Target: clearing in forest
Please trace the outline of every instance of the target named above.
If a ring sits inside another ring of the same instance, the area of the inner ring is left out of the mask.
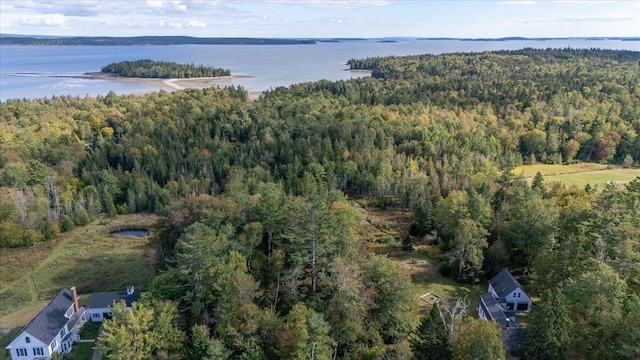
[[[0,317],[22,309],[26,311],[23,317],[18,313],[0,318],[0,328],[7,328],[23,324],[18,323],[39,311],[51,297],[65,287],[77,286],[80,293],[122,290],[128,285],[134,285],[140,288],[146,287],[153,278],[156,255],[149,238],[115,237],[109,235],[112,231],[127,228],[150,228],[158,217],[151,215],[134,214],[120,216],[116,218],[96,220],[91,224],[60,235],[52,241],[25,248],[4,249],[0,250],[0,280]]]
[[[575,186],[579,188],[583,188],[589,183],[593,189],[596,185],[600,190],[609,182],[613,182],[617,184],[623,184],[632,180],[640,175],[640,168],[624,168],[604,164],[588,163],[581,163],[568,165],[548,164],[524,165],[515,168],[511,171],[515,175],[523,176],[526,180],[532,180],[538,171],[542,174],[546,183],[557,182],[565,184],[568,187]]]
[[[407,235],[412,218],[410,210],[391,207],[383,209],[368,206],[366,202],[360,200],[355,205],[356,209],[365,217],[365,226],[361,234],[366,238],[368,246],[371,250],[379,254],[386,254],[398,264],[401,272],[410,277],[413,287],[412,291],[415,296],[416,302],[421,314],[427,310],[428,304],[419,297],[429,292],[445,298],[467,297],[470,305],[467,311],[469,315],[475,316],[474,310],[480,295],[486,291],[486,283],[472,285],[460,283],[450,278],[441,275],[438,270],[440,251],[437,245],[430,245],[432,238],[428,237],[423,238],[413,237],[414,251],[404,252],[401,248],[401,239]]]

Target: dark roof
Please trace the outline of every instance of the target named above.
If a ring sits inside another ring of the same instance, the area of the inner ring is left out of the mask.
[[[129,295],[125,292],[105,292],[93,293],[91,296],[91,300],[89,308],[107,308],[111,306],[115,302],[117,303],[124,299],[127,307],[131,307],[133,302],[139,300],[141,293],[140,291],[136,291],[131,295]]]
[[[499,298],[503,298],[510,294],[519,287],[526,295],[526,292],[520,283],[505,269],[504,269],[491,279],[490,283]]]
[[[26,332],[37,339],[48,345],[56,336],[69,320],[65,316],[66,311],[73,305],[71,291],[65,288],[55,297],[51,300],[43,310],[38,313],[25,328],[22,332]]]
[[[483,309],[485,313],[489,318],[489,320],[493,320],[499,324],[503,327],[506,327],[507,323],[507,318],[504,313],[503,309],[491,293],[485,293],[480,296],[480,304]],[[515,326],[515,324],[510,324],[510,326]]]

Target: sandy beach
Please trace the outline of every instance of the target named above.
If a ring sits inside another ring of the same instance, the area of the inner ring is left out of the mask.
[[[242,78],[249,78],[252,76],[241,75],[237,75],[218,77],[207,77],[185,78],[171,78],[167,79],[155,78],[145,78],[123,77],[111,74],[96,72],[87,72],[80,77],[84,78],[122,82],[126,82],[143,83],[147,85],[166,90],[180,90],[190,88],[204,88],[216,85],[219,82]]]
[[[73,77],[88,79],[104,80],[128,83],[141,83],[159,90],[171,91],[196,88],[199,89],[215,86],[220,86],[220,83],[236,79],[245,78],[250,78],[253,76],[241,75],[236,75],[217,77],[174,78],[165,79],[157,78],[145,78],[125,77],[99,72],[89,72],[82,75]],[[259,92],[249,92],[249,102],[255,101],[263,93]],[[139,93],[146,93],[145,90]]]

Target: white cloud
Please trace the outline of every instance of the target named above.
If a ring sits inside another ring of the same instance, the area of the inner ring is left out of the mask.
[[[188,22],[187,27],[206,27],[206,22],[202,21],[198,21],[192,20]]]
[[[23,25],[50,26],[59,26],[65,24],[65,17],[61,14],[41,14],[39,15],[35,15],[28,17],[24,17],[21,22]]]
[[[272,3],[296,5],[296,6],[303,5],[338,10],[352,10],[361,8],[385,6],[390,5],[396,2],[395,0],[239,0],[244,2],[265,3]]]
[[[638,17],[623,15],[603,15],[601,16],[579,16],[557,17],[549,17],[535,18],[520,20],[514,22],[523,23],[577,23],[600,22],[624,22],[638,20],[640,19]]]
[[[12,2],[12,9],[21,10],[28,12],[44,14],[61,14],[67,16],[94,16],[100,12],[100,2],[93,0],[73,0],[57,1],[53,2],[49,0],[27,0],[29,1]]]
[[[187,2],[179,0],[147,0],[146,2],[147,6],[152,7],[150,8],[166,11],[175,11],[184,12],[188,10]]]

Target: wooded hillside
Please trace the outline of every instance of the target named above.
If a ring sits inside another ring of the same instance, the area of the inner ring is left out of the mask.
[[[401,347],[414,327],[415,302],[392,260],[367,253],[358,230],[362,220],[348,198],[365,197],[413,211],[413,241],[435,237],[443,253],[440,271],[462,282],[478,283],[508,266],[541,301],[533,307],[561,303],[533,316],[525,358],[565,358],[637,358],[640,329],[640,179],[619,187],[577,189],[546,183],[541,175],[530,184],[510,174],[510,168],[525,163],[567,163],[593,161],[629,167],[638,165],[640,155],[640,52],[593,50],[527,50],[350,60],[351,67],[373,70],[373,77],[347,81],[306,83],[267,92],[249,106],[246,91],[238,88],[191,90],[132,96],[11,100],[0,105],[0,246],[26,246],[99,217],[131,212],[155,212],[165,216],[155,240],[165,259],[140,313],[150,310],[175,317],[173,338],[148,350],[159,357],[172,353],[191,358],[332,358],[410,357]],[[479,327],[471,323],[458,330],[470,338]],[[558,330],[544,325],[567,316]],[[555,343],[546,340],[560,336],[565,340]]]

